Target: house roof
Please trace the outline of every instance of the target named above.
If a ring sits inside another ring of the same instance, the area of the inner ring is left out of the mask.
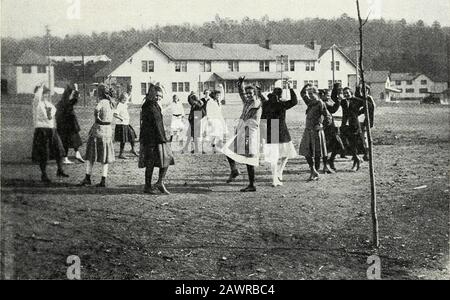
[[[394,81],[404,81],[413,80],[417,78],[417,77],[421,75],[420,73],[392,73],[391,76],[391,80]]]
[[[385,83],[389,77],[390,73],[389,71],[368,71],[364,72],[365,81],[369,83]]]
[[[155,47],[172,60],[187,60],[191,61],[216,60],[245,60],[256,61],[267,60],[274,61],[278,55],[287,55],[290,60],[317,60],[320,56],[321,45],[316,45],[314,50],[304,45],[272,44],[270,50],[259,44],[237,44],[215,43],[213,48],[201,43],[178,43],[160,42],[157,44],[150,41],[136,49],[130,50],[128,54],[119,59],[114,60],[108,65],[95,74],[96,77],[107,77],[124,62],[132,57],[137,51],[145,46],[150,45]]]
[[[320,45],[316,46],[315,50],[302,45],[272,44],[270,50],[258,44],[237,44],[215,43],[213,48],[201,43],[170,43],[162,42],[157,45],[164,53],[174,60],[191,60],[195,61],[204,60],[248,60],[253,61],[268,60],[275,61],[277,56],[283,55],[287,55],[290,60],[317,60],[320,50]]]
[[[349,50],[348,47],[343,49],[334,44],[334,45],[327,47],[322,47],[319,52],[319,58],[323,56],[326,52],[333,48],[343,55],[348,61],[356,67],[357,67],[355,62],[350,57],[353,50]]]
[[[48,60],[45,56],[38,54],[33,51],[28,49],[22,54],[16,62],[15,65],[48,65]]]
[[[216,76],[223,80],[238,80],[240,76],[244,76],[247,80],[263,80],[267,79],[274,80],[281,79],[281,73],[279,72],[226,72],[220,73],[214,73]],[[284,79],[285,78],[289,76],[284,75]]]

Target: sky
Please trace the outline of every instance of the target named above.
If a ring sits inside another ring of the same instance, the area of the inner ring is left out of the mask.
[[[132,28],[139,29],[145,29],[155,25],[180,24],[186,23],[199,24],[213,20],[217,13],[220,17],[241,20],[246,16],[258,19],[266,15],[272,20],[278,20],[286,18],[296,19],[311,18],[334,18],[346,13],[352,17],[357,17],[355,0],[202,0],[52,0],[1,0],[1,33],[3,37],[23,38],[45,34],[45,25],[49,25],[52,35],[63,37],[67,34],[88,34],[105,31],[109,32]],[[387,20],[399,20],[403,18],[409,22],[415,22],[420,19],[430,25],[436,20],[440,22],[442,26],[450,26],[450,0],[360,0],[363,15],[367,15],[370,9],[372,19],[382,17]]]

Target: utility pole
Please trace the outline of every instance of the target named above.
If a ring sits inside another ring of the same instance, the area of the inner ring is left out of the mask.
[[[83,81],[83,98],[84,106],[86,106],[86,86],[85,69],[85,60],[84,53],[82,53],[82,65]]]
[[[51,91],[50,94],[52,94],[51,79],[51,64],[52,66],[50,55],[51,57],[51,36],[50,34],[51,32],[48,25],[45,26],[46,30],[46,34],[48,46],[48,69],[49,67],[48,74],[48,87]]]
[[[335,80],[335,46],[333,43],[332,50],[332,86],[334,86]]]

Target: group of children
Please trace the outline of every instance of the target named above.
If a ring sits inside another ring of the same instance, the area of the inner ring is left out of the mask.
[[[32,160],[40,164],[43,182],[50,182],[46,172],[47,160],[56,159],[58,166],[57,176],[68,177],[64,172],[63,167],[64,162],[68,163],[67,154],[70,148],[74,149],[78,160],[83,163],[86,158],[86,176],[80,185],[85,186],[92,185],[91,176],[94,163],[98,162],[103,164],[101,182],[96,186],[105,188],[109,164],[115,161],[113,141],[120,142],[119,158],[125,159],[123,154],[125,143],[131,143],[131,153],[139,158],[139,168],[146,168],[144,193],[154,194],[159,193],[170,194],[163,183],[169,166],[175,164],[171,146],[176,143],[186,151],[193,140],[194,144],[194,152],[199,152],[201,143],[203,153],[203,139],[206,135],[215,153],[219,149],[227,158],[230,168],[230,175],[227,182],[232,183],[240,174],[236,163],[246,164],[248,173],[249,183],[241,192],[255,192],[255,169],[258,165],[262,146],[265,161],[270,163],[274,187],[283,185],[283,172],[289,159],[295,158],[297,154],[286,123],[286,112],[298,104],[296,93],[289,84],[290,100],[282,99],[282,88],[276,88],[265,98],[258,86],[244,85],[245,77],[240,77],[238,83],[239,94],[243,104],[242,112],[231,138],[227,139],[228,131],[222,112],[223,87],[213,91],[206,90],[202,99],[191,93],[188,99],[191,108],[188,119],[188,128],[184,118],[184,109],[178,97],[174,95],[170,106],[172,114],[169,140],[164,127],[162,103],[163,93],[159,85],[151,84],[141,110],[140,154],[135,151],[135,141],[137,136],[131,125],[128,111],[129,93],[124,93],[118,97],[120,102],[116,105],[116,98],[106,86],[100,85],[98,91],[99,101],[94,111],[94,122],[88,136],[85,159],[78,150],[82,143],[79,133],[80,129],[73,108],[79,98],[76,87],[68,86],[56,108],[49,99],[50,91],[43,85],[37,88],[33,104],[35,131],[33,143]],[[367,146],[364,142],[364,130],[373,125],[374,100],[368,96],[370,118],[361,123],[358,118],[365,113],[363,99],[355,96],[350,88],[342,88],[336,83],[332,92],[307,85],[301,90],[300,95],[307,107],[305,128],[299,149],[299,154],[305,157],[310,169],[310,181],[319,180],[319,171],[322,161],[324,175],[336,172],[335,159],[337,155],[345,156],[347,152],[353,156],[353,171],[359,170],[361,161],[358,156],[361,152],[365,155]],[[337,127],[333,115],[341,107],[342,109],[342,126]],[[154,167],[160,168],[159,180],[153,187],[151,180]],[[112,125],[115,118],[116,128],[113,140]]]

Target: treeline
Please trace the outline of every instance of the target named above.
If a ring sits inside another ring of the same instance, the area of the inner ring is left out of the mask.
[[[168,42],[205,42],[212,38],[217,42],[230,43],[261,43],[269,37],[273,43],[301,44],[306,43],[313,39],[322,45],[328,46],[334,43],[346,49],[354,48],[358,38],[358,27],[357,20],[345,14],[332,20],[319,18],[298,20],[286,19],[279,21],[272,21],[266,16],[260,19],[245,18],[240,21],[223,18],[217,15],[213,21],[198,25],[187,24],[164,26],[154,26],[149,29],[141,30],[132,29],[124,31],[108,33],[104,32],[87,35],[67,35],[63,38],[51,37],[52,55],[94,55],[105,54],[114,59],[120,58],[139,48],[148,41],[158,39]],[[365,27],[365,67],[377,70],[389,70],[393,72],[423,72],[441,80],[447,80],[447,40],[450,33],[450,27],[442,27],[438,22],[428,25],[422,21],[412,24],[408,23],[404,20],[396,21],[379,20],[369,20]],[[14,62],[26,48],[45,54],[47,50],[47,40],[44,36],[18,40],[11,38],[2,38],[2,62]],[[351,57],[357,57],[355,52]]]

